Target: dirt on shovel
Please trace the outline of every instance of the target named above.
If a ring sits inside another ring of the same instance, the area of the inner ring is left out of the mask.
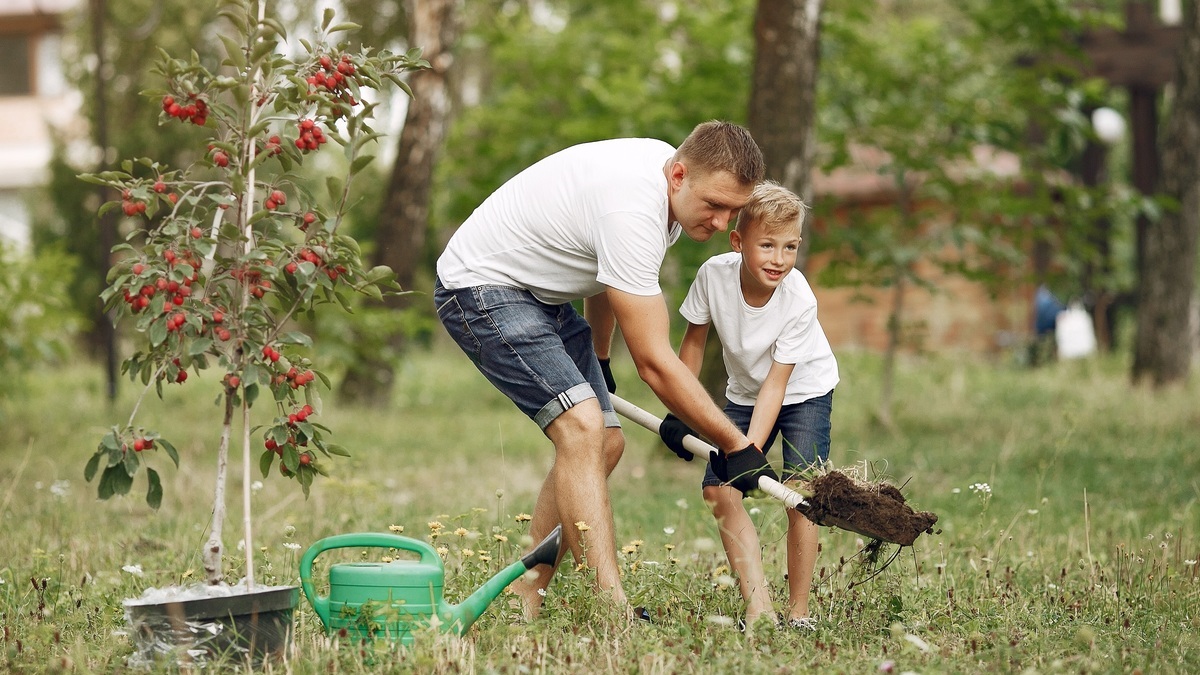
[[[808,484],[813,496],[807,498],[809,506],[801,506],[796,509],[818,525],[838,527],[867,537],[910,547],[921,533],[932,533],[939,516],[929,511],[913,511],[898,488],[885,482],[863,484],[840,472],[835,470],[817,476]]]

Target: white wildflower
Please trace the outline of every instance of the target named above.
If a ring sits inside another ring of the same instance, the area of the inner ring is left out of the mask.
[[[663,532],[668,535],[673,535],[676,531],[677,530],[673,527],[670,526],[663,528]]]
[[[132,565],[126,565],[122,567],[122,570],[134,576],[140,577],[145,575],[142,566],[139,564],[134,564]]]
[[[299,543],[293,542],[286,542],[282,544],[286,548],[292,550],[299,550],[301,547]]]
[[[64,498],[70,493],[70,481],[62,479],[53,482],[49,488],[51,493],[56,497],[60,499]]]

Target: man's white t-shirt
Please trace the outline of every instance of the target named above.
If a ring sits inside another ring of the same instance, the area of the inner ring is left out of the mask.
[[[572,146],[540,160],[513,177],[486,199],[453,235],[437,263],[437,274],[444,287],[451,290],[480,285],[504,285],[527,289],[541,302],[559,304],[594,295],[608,287],[643,296],[660,294],[659,273],[667,248],[677,240],[682,229],[676,224],[668,225],[668,187],[664,168],[676,151],[670,144],[655,139],[614,139]]]
[[[700,325],[712,323],[721,341],[724,359],[729,378],[726,393],[728,400],[738,405],[753,406],[773,363],[795,364],[788,383],[783,404],[791,405],[824,395],[833,390],[839,381],[836,359],[817,318],[817,304],[815,296],[801,272],[793,269],[783,280],[764,307],[751,307],[743,298],[740,281],[741,255],[735,251],[712,257],[702,265],[680,309],[680,313],[691,323]]]

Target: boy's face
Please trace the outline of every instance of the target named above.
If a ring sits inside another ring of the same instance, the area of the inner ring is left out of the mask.
[[[759,221],[744,227],[742,231],[735,230],[729,235],[733,250],[741,253],[742,259],[741,281],[743,293],[749,297],[764,294],[769,295],[794,268],[797,259],[800,242],[799,227],[777,227],[767,228]]]

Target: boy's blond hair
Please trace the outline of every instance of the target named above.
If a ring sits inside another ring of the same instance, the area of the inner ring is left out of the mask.
[[[803,221],[809,207],[790,190],[771,180],[764,180],[756,185],[747,204],[740,211],[736,228],[738,232],[742,233],[753,224],[761,224],[768,233],[773,233],[783,229],[795,228],[798,237],[802,231]]]

